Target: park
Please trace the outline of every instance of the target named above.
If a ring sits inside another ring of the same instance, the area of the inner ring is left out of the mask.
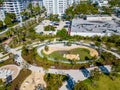
[[[39,56],[43,58],[43,57],[47,57],[47,59],[53,61],[57,62],[58,60],[58,62],[67,63],[73,62],[73,61],[77,63],[90,61],[98,59],[99,55],[98,51],[94,48],[89,47],[84,45],[78,44],[80,43],[68,42],[51,42],[51,43],[39,46],[38,47],[37,49]]]

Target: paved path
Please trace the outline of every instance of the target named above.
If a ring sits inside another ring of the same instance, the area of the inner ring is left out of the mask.
[[[0,62],[1,62],[5,61],[9,59],[9,56],[7,56],[5,57],[1,59],[0,58]]]
[[[109,53],[110,53],[120,59],[120,55],[116,53],[103,48],[101,49]]]
[[[1,52],[0,55],[0,62],[2,62],[9,59],[9,53],[5,54],[1,54],[4,52]]]

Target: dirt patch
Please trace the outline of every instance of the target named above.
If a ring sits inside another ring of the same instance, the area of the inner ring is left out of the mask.
[[[44,74],[37,72],[32,72],[32,73],[28,78],[27,76],[26,81],[25,79],[20,88],[20,90],[34,90],[35,89],[35,85],[36,87],[39,83],[40,84],[44,87],[46,87],[46,84],[44,80]]]
[[[80,58],[79,59],[79,54],[75,55],[76,54],[64,54],[63,57],[69,60],[79,60]]]

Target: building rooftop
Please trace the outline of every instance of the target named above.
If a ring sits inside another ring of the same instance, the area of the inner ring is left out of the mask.
[[[72,22],[71,28],[71,32],[77,32],[75,33],[80,32],[81,32],[88,33],[86,32],[91,33],[105,33],[109,32],[118,33],[120,34],[120,24],[119,24],[113,20],[109,21],[89,21],[82,19],[76,18],[78,19],[73,19]]]

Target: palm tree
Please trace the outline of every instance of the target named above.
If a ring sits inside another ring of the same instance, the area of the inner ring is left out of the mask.
[[[30,11],[30,16],[32,16],[33,12],[33,8],[32,3],[30,3],[28,4],[28,8]]]
[[[10,30],[9,29],[6,33],[6,34],[8,37],[9,39],[11,35]]]
[[[0,0],[0,8],[3,4],[3,0]]]
[[[95,80],[99,79],[99,76],[100,72],[98,68],[96,68],[90,71],[90,75],[91,79],[95,79]]]

